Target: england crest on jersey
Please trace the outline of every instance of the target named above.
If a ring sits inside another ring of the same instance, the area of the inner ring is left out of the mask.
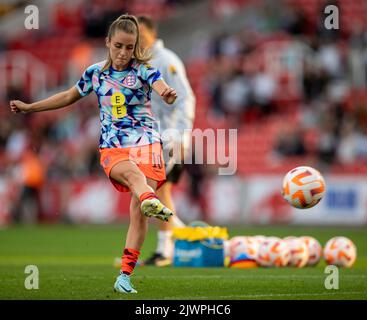
[[[123,79],[122,84],[127,87],[134,87],[136,83],[137,79],[134,73],[130,73]]]

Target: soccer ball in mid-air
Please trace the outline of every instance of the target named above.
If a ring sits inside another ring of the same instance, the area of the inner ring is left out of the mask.
[[[288,263],[288,267],[289,266],[300,268],[304,267],[307,264],[309,256],[309,252],[308,247],[304,241],[296,237],[289,237],[282,239],[287,242],[290,252],[290,258]]]
[[[282,195],[285,200],[294,207],[301,209],[311,208],[317,204],[322,198],[325,192],[325,182],[320,172],[313,168],[306,166],[301,166],[293,169],[288,172],[285,176],[283,180],[282,189]]]
[[[290,251],[286,241],[276,237],[269,237],[264,241],[260,244],[257,259],[258,264],[265,267],[282,267],[287,265],[290,259]]]
[[[318,264],[322,256],[322,247],[319,242],[319,241],[312,237],[308,236],[304,236],[299,238],[305,242],[308,248],[309,252],[309,256],[307,264],[307,266],[314,266]]]
[[[324,248],[324,258],[327,264],[350,268],[353,265],[356,259],[357,253],[356,247],[353,242],[349,239],[345,237],[334,237],[329,240],[326,244]]]

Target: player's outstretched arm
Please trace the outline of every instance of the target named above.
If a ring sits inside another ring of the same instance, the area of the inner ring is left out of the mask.
[[[165,81],[160,79],[160,80],[155,81],[152,86],[155,91],[160,95],[165,102],[169,104],[173,104],[177,98],[177,94],[174,88],[169,87]]]
[[[79,93],[75,86],[67,90],[56,94],[50,97],[40,101],[28,104],[18,100],[14,100],[10,101],[10,108],[13,113],[20,113],[20,112],[24,113],[37,112],[62,108],[67,106],[77,101],[82,97]]]

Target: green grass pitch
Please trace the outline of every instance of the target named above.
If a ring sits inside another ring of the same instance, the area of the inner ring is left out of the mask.
[[[326,290],[323,283],[327,275],[324,273],[325,263],[321,262],[317,267],[300,269],[290,268],[268,269],[262,268],[248,269],[211,268],[136,267],[133,283],[138,291],[136,295],[124,295],[113,292],[113,284],[118,271],[113,265],[114,258],[121,255],[126,229],[126,225],[84,226],[55,225],[51,226],[8,227],[0,230],[0,299],[142,299],[146,300],[157,299],[340,299],[367,299],[367,228],[309,227],[274,226],[270,227],[228,227],[230,236],[263,234],[283,237],[291,235],[299,236],[304,235],[314,236],[324,245],[329,238],[339,235],[349,237],[357,245],[358,257],[353,269],[339,269],[339,290]],[[39,290],[26,290],[24,284],[26,276],[24,268],[28,265],[37,265],[39,270]],[[150,254],[155,246],[155,227],[151,225],[150,230],[142,251],[143,258]]]

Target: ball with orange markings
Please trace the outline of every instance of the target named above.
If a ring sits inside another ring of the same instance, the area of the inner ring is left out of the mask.
[[[322,256],[323,252],[322,246],[321,245],[318,240],[312,237],[308,236],[304,236],[300,237],[300,239],[305,242],[308,248],[309,252],[309,256],[307,264],[307,266],[316,266],[319,262]]]
[[[257,240],[249,236],[234,236],[236,237],[231,238],[229,242],[229,255],[231,259],[232,260],[236,260],[238,256],[245,255],[250,259],[256,260],[256,256],[257,258],[259,244]]]
[[[316,205],[321,200],[325,193],[325,181],[320,172],[315,169],[311,167],[305,166],[301,166],[293,169],[288,172],[285,176],[283,180],[282,189],[282,195],[285,200],[291,205],[296,208],[303,209],[310,208]]]
[[[252,236],[251,238],[256,240],[257,241],[259,245],[261,245],[263,241],[264,242],[267,238],[267,237],[263,235],[254,235],[256,236]]]
[[[324,248],[324,258],[327,264],[341,267],[345,267],[349,268],[352,267],[355,262],[357,255],[357,251],[356,247],[353,242],[349,239],[345,237],[334,237],[329,240],[326,244]]]
[[[260,246],[257,258],[257,262],[260,266],[267,267],[283,267],[287,265],[290,259],[290,251],[286,241],[276,237],[270,237],[263,241]]]
[[[290,250],[290,259],[288,265],[288,266],[300,268],[306,266],[309,258],[309,251],[308,247],[304,241],[296,237],[287,237],[282,240],[286,241]]]

